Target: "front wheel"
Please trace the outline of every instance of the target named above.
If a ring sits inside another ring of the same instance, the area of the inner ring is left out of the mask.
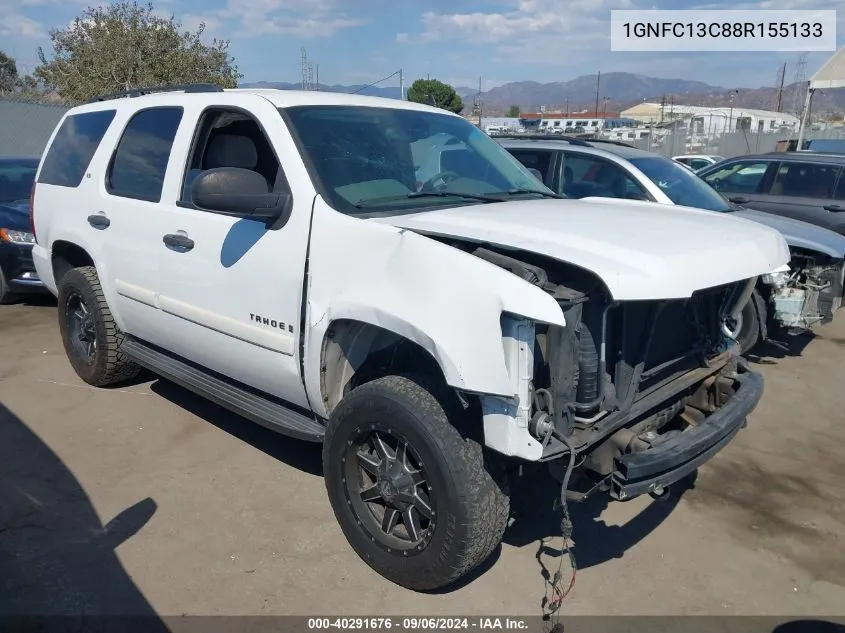
[[[744,355],[753,349],[760,340],[761,333],[760,318],[766,318],[759,314],[756,305],[759,296],[756,289],[735,321],[734,327],[730,329],[730,334],[737,342],[739,346],[741,355]]]
[[[411,377],[389,376],[362,385],[347,395],[333,412],[326,433],[323,455],[326,488],[336,517],[350,545],[366,563],[384,577],[407,588],[424,592],[450,585],[487,559],[502,539],[509,513],[508,497],[487,470],[482,448],[463,427],[468,421],[452,405],[448,391]]]

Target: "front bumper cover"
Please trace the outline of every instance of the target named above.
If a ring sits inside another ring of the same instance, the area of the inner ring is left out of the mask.
[[[716,454],[733,439],[740,429],[745,427],[748,414],[756,407],[764,392],[764,382],[761,374],[749,370],[744,364],[739,364],[737,375],[733,377],[736,383],[735,392],[723,406],[709,416],[698,426],[673,436],[645,451],[616,457],[615,470],[611,476],[611,497],[620,500],[625,500],[666,487],[682,479]]]

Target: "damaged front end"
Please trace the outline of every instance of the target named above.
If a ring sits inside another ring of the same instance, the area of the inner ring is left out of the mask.
[[[763,393],[762,379],[739,358],[736,343],[726,333],[726,324],[737,317],[755,289],[756,277],[699,291],[688,299],[614,301],[601,281],[587,271],[527,253],[500,252],[492,247],[465,249],[543,288],[557,300],[565,316],[566,326],[547,325],[504,316],[503,331],[510,372],[518,378],[519,402],[512,415],[543,448],[538,461],[548,462],[554,472],[576,452],[584,495],[602,487],[617,499],[628,499],[646,492],[657,494],[688,474],[726,445],[741,428]],[[485,416],[497,414],[489,400],[483,402]],[[485,433],[492,429],[485,418]]]
[[[774,323],[789,331],[805,331],[830,322],[842,304],[845,281],[845,262],[841,259],[835,259],[823,254],[803,249],[793,248],[791,261],[785,270],[770,273],[761,277]]]

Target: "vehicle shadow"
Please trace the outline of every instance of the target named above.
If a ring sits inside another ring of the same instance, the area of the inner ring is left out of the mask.
[[[121,564],[115,549],[141,530],[158,509],[152,498],[143,499],[122,511],[104,526],[80,483],[61,459],[8,408],[0,403],[0,571],[0,615],[33,617],[64,616],[143,616],[146,630],[164,632],[168,630]]]
[[[795,620],[780,624],[773,629],[771,633],[845,633],[845,624],[832,622],[827,620],[819,619],[803,619],[799,620]]]
[[[813,332],[802,332],[795,334],[775,334],[768,339],[759,343],[746,354],[746,358],[752,363],[763,365],[776,365],[778,359],[789,357],[800,357],[805,349],[816,336]]]
[[[694,487],[695,478],[694,474],[672,486],[666,497],[651,502],[645,509],[624,525],[608,525],[601,516],[611,503],[621,503],[612,500],[608,494],[599,491],[582,502],[568,502],[573,528],[573,553],[579,569],[586,569],[624,556],[625,552],[645,538],[667,519],[686,492]],[[539,543],[538,558],[541,554],[556,557],[566,554],[559,549],[559,544],[547,542],[561,536],[561,510],[555,507],[560,494],[560,485],[552,478],[539,471],[526,477],[512,488],[512,511],[513,521],[504,536],[504,542],[512,546],[521,547]]]
[[[320,444],[295,439],[265,428],[242,417],[190,391],[162,378],[156,378],[150,386],[152,392],[168,400],[177,406],[186,410],[232,436],[250,445],[271,457],[309,474],[322,477],[322,448]]]

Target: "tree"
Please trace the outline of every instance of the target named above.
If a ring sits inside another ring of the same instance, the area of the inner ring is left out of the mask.
[[[513,118],[518,118],[521,114],[519,105],[512,105],[507,108],[506,117]]]
[[[11,92],[15,90],[19,85],[20,80],[16,63],[14,59],[10,57],[4,52],[0,50],[0,93]]]
[[[463,109],[463,103],[461,98],[451,86],[435,79],[418,79],[410,87],[408,91],[408,100],[412,102],[430,104],[455,113],[460,113]]]
[[[65,99],[84,101],[101,94],[163,84],[212,83],[233,89],[241,77],[234,60],[228,53],[229,41],[214,40],[209,46],[200,40],[206,26],[202,23],[195,33],[184,31],[172,15],[168,18],[156,14],[151,3],[140,5],[135,1],[121,0],[104,7],[89,7],[66,28],[50,30],[52,57],[48,60],[43,50],[38,48],[40,64],[35,70],[35,75],[47,88],[55,90]]]

